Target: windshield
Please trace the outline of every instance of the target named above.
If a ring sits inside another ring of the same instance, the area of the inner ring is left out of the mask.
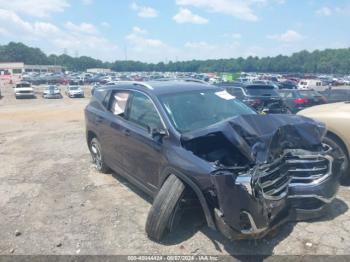
[[[28,83],[19,83],[21,84],[17,84],[16,87],[17,88],[29,88],[32,86]]]
[[[80,88],[77,86],[72,86],[68,89],[73,90],[78,90]]]
[[[160,100],[175,128],[181,133],[203,128],[238,115],[249,114],[256,114],[253,110],[241,102],[224,90],[203,90],[198,91],[179,93],[161,96]]]
[[[278,96],[278,94],[274,88],[273,86],[249,86],[245,88],[248,95],[253,96]]]

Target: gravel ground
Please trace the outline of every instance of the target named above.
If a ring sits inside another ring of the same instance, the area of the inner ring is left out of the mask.
[[[97,173],[92,166],[85,140],[83,110],[89,99],[71,99],[65,96],[59,100],[43,100],[38,93],[37,99],[14,99],[11,88],[6,87],[2,89],[3,97],[0,101],[0,161],[1,165],[0,176],[0,254],[146,254],[211,254],[216,255],[261,254],[265,255],[278,254],[300,255],[311,254],[350,254],[350,212],[347,207],[350,202],[350,187],[341,187],[338,196],[331,205],[328,215],[321,220],[284,225],[273,237],[257,241],[230,242],[219,234],[202,225],[200,217],[193,214],[188,216],[182,223],[178,231],[166,238],[163,244],[154,243],[147,238],[144,229],[146,217],[151,204],[145,195],[116,174],[108,175]]]

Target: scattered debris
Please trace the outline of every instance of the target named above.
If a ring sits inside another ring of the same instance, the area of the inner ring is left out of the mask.
[[[61,247],[62,245],[62,243],[58,243],[57,245],[56,243],[56,247]]]
[[[15,235],[16,237],[21,235],[22,233],[20,231],[16,230],[15,233]]]
[[[306,242],[305,246],[306,245],[308,247],[312,247],[313,244],[310,242]]]
[[[191,253],[197,253],[199,250],[199,248],[194,249],[196,250],[191,251]]]
[[[10,253],[14,253],[15,249],[13,247],[11,250],[10,248]]]

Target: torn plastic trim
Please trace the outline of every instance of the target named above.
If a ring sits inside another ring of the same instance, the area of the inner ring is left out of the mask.
[[[242,229],[240,230],[242,234],[249,235],[259,234],[267,230],[268,228],[269,227],[265,227],[259,228],[257,227],[253,217],[252,216],[249,212],[245,211],[241,211],[241,213],[247,215],[248,218],[250,223],[250,229]]]
[[[332,202],[336,197],[336,195],[334,195],[331,197],[329,197],[329,198],[314,194],[310,194],[308,195],[291,195],[287,197],[290,198],[298,198],[296,199],[303,198],[314,198],[319,200],[326,204],[328,204]]]

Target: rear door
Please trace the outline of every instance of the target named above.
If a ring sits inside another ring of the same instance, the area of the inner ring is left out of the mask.
[[[125,165],[124,157],[127,146],[127,140],[125,136],[125,130],[127,125],[126,114],[127,106],[129,101],[130,95],[130,91],[120,90],[114,90],[109,93],[104,102],[107,109],[107,111],[104,116],[96,120],[99,125],[101,125],[103,132],[101,140],[102,149],[107,163],[113,169],[119,172],[126,173],[127,169]]]

